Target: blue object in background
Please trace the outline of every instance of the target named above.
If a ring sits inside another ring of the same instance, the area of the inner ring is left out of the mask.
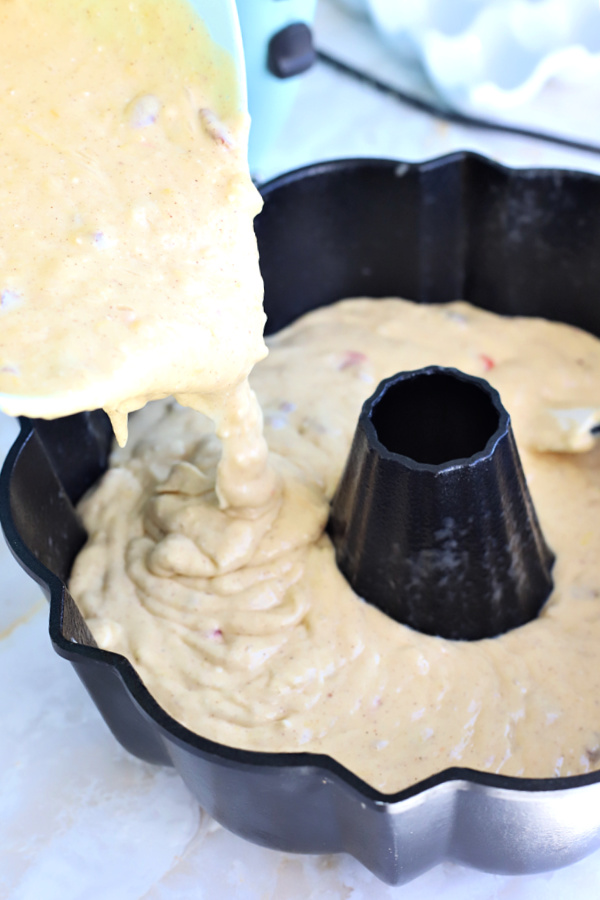
[[[246,79],[243,47],[235,0],[188,0],[194,10],[202,20],[213,40],[230,54],[236,67],[238,76],[237,85],[232,85],[232,89],[236,91],[236,95],[233,99],[240,110],[245,110],[247,105]]]
[[[316,0],[236,0],[242,35],[247,78],[248,106],[252,122],[249,141],[249,163],[252,172],[258,168],[265,153],[276,138],[290,111],[299,85],[299,76],[311,66],[315,57],[310,28],[315,12]]]

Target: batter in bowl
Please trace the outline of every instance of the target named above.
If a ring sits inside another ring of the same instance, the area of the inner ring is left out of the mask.
[[[277,489],[271,474],[265,472],[266,449],[261,434],[260,411],[245,379],[255,362],[265,355],[261,280],[252,222],[262,203],[250,179],[246,155],[249,118],[241,112],[233,61],[214,43],[187,0],[143,0],[139,2],[92,0],[15,0],[0,5],[0,27],[7,50],[2,61],[0,205],[4,212],[0,229],[0,408],[9,414],[51,418],[101,406],[110,414],[119,441],[126,440],[127,413],[153,398],[172,395],[214,417],[225,446],[219,479],[222,505],[268,503]],[[230,470],[242,493],[227,485]]]
[[[596,522],[600,508],[600,451],[594,446],[577,454],[540,451],[536,426],[552,410],[593,406],[600,381],[600,341],[574,328],[541,320],[501,318],[462,303],[427,307],[400,300],[348,300],[310,314],[269,340],[269,356],[255,367],[250,379],[263,408],[271,462],[283,486],[278,502],[241,517],[219,507],[214,480],[221,449],[208,419],[169,401],[149,407],[135,418],[128,448],[115,451],[108,474],[80,507],[90,539],[75,563],[70,587],[100,645],[128,656],[155,699],[174,717],[205,737],[233,746],[273,752],[305,750],[328,754],[381,791],[394,792],[453,764],[512,775],[563,776],[590,771],[600,762],[600,675],[596,661],[600,631],[600,539]],[[498,390],[509,413],[542,529],[556,556],[553,592],[537,620],[502,636],[477,642],[454,642],[418,633],[390,619],[355,595],[336,568],[332,545],[324,532],[332,496],[345,462],[360,408],[382,377],[431,364],[450,366],[487,378]]]

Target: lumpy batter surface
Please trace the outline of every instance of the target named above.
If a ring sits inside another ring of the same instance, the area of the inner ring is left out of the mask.
[[[127,655],[155,698],[178,720],[206,737],[239,747],[276,752],[302,750],[327,753],[377,788],[390,793],[455,764],[512,775],[561,776],[594,770],[600,761],[600,670],[596,662],[600,633],[600,451],[589,437],[564,440],[564,446],[584,452],[552,452],[551,410],[581,410],[594,405],[600,381],[600,342],[577,329],[540,320],[501,318],[461,303],[427,307],[403,301],[358,299],[314,312],[271,339],[269,357],[257,365],[250,379],[263,408],[271,464],[283,486],[269,505],[224,510],[214,489],[221,448],[208,418],[170,402],[155,403],[135,417],[128,447],[114,452],[109,472],[80,508],[91,538],[74,565],[71,588],[101,646]],[[330,501],[345,462],[360,407],[384,376],[430,364],[449,365],[486,378],[498,389],[509,413],[544,535],[556,554],[555,589],[538,619],[498,638],[476,642],[453,642],[420,634],[393,621],[354,595],[336,568],[332,546],[324,531]]]

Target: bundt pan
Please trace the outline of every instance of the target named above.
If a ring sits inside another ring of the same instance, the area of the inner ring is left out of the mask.
[[[86,537],[73,506],[104,470],[112,438],[105,414],[96,411],[52,422],[26,421],[6,460],[0,483],[0,517],[8,543],[21,565],[41,584],[50,599],[50,636],[57,652],[72,663],[116,738],[132,753],[152,763],[174,765],[202,806],[225,827],[251,841],[279,850],[308,853],[349,852],[387,883],[402,884],[445,859],[497,873],[534,873],[570,864],[600,846],[600,773],[553,779],[514,778],[458,768],[448,769],[393,795],[382,794],[357,778],[333,759],[309,753],[271,754],[236,750],[196,736],[169,717],[149,695],[131,665],[121,656],[98,649],[65,585],[74,558]],[[282,176],[264,187],[265,206],[256,223],[264,279],[268,330],[274,332],[303,313],[348,295],[401,296],[429,303],[464,299],[497,313],[533,315],[566,321],[600,335],[600,177],[572,172],[511,170],[471,154],[461,153],[418,165],[378,160],[331,161]]]

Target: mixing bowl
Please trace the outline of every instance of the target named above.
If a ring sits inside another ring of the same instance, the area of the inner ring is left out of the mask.
[[[570,864],[600,846],[600,772],[576,777],[545,779],[516,778],[451,767],[391,796],[362,782],[333,759],[309,753],[264,753],[243,751],[211,742],[179,725],[152,699],[128,660],[97,647],[66,586],[72,561],[86,538],[74,505],[105,469],[112,436],[105,414],[95,411],[56,421],[23,421],[21,434],[9,453],[0,480],[0,517],[7,541],[21,565],[40,583],[50,599],[50,636],[56,651],[73,665],[116,738],[132,753],[152,763],[174,765],[201,805],[226,828],[254,842],[280,850],[310,853],[349,852],[387,883],[401,884],[444,859],[499,873],[532,873]],[[432,303],[462,298],[497,313],[535,315],[566,321],[600,335],[600,253],[600,178],[575,172],[508,169],[473,154],[462,153],[418,164],[381,160],[332,161],[287,174],[264,186],[265,207],[256,223],[270,333],[304,313],[345,296],[401,296]]]

